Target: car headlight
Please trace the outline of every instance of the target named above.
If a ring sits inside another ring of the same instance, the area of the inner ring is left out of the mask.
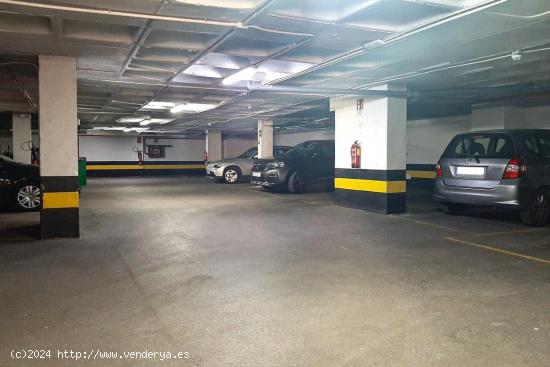
[[[217,164],[213,164],[212,167],[212,168],[217,169],[221,167],[223,165],[218,163]]]
[[[283,162],[272,162],[267,164],[267,170],[275,169],[277,168],[281,168],[285,166],[285,163]]]

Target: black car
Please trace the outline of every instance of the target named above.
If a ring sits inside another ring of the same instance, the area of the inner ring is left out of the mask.
[[[9,206],[20,211],[31,211],[38,210],[41,205],[41,200],[40,177],[39,166],[17,163],[7,157],[0,155],[0,206]]]
[[[315,140],[301,143],[292,148],[280,157],[269,160],[259,160],[253,165],[251,183],[268,189],[281,188],[286,188],[291,193],[303,193],[307,189],[316,185],[325,185],[329,187],[333,186],[334,178],[335,154],[334,141],[330,140]]]

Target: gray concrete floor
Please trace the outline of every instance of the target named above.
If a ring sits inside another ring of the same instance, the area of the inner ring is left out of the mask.
[[[411,195],[409,215],[387,216],[332,205],[331,194],[319,193],[298,196],[268,193],[245,184],[230,186],[208,182],[205,178],[177,178],[93,179],[83,193],[81,213],[82,239],[33,241],[37,214],[0,213],[0,366],[63,366],[86,365],[109,366],[173,365],[186,366],[548,366],[550,359],[550,265],[539,260],[550,260],[550,229],[524,228],[514,215],[478,213],[453,218],[436,211],[427,196]],[[12,360],[11,350],[38,349],[85,351],[152,351],[189,352],[189,360],[103,360],[89,361],[57,360]]]

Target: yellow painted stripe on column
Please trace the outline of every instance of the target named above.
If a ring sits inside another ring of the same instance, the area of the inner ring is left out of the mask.
[[[43,193],[43,209],[69,208],[79,208],[79,196],[78,192],[51,192],[49,193]]]
[[[407,170],[406,173],[409,176],[413,178],[420,178],[431,179],[435,179],[436,175],[437,174],[433,171],[429,171],[411,170]]]
[[[335,188],[340,189],[352,190],[357,191],[364,191],[380,193],[402,193],[406,192],[406,181],[387,181],[373,180],[359,179],[339,178],[335,178]]]

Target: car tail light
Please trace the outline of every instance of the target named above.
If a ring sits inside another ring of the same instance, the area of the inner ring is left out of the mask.
[[[508,163],[506,167],[502,178],[505,179],[514,179],[518,178],[522,176],[526,169],[524,164],[521,159],[517,158],[512,158]]]
[[[443,175],[443,171],[441,165],[438,163],[436,166],[436,173],[437,177],[442,177]]]

